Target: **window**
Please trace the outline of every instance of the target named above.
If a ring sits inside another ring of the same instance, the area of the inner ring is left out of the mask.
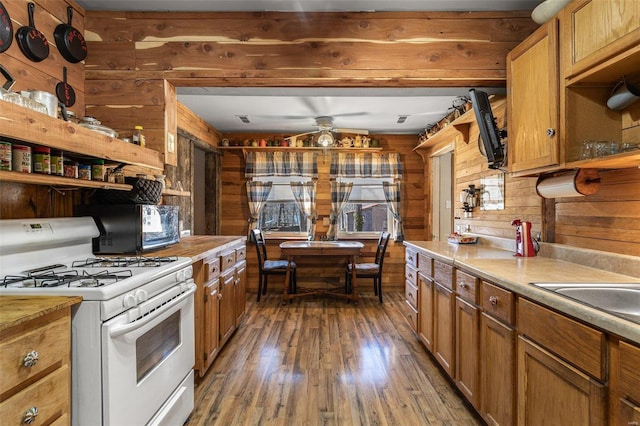
[[[383,189],[383,181],[393,182],[393,178],[351,178],[342,180],[354,183],[348,202],[343,209],[338,219],[338,237],[343,238],[356,235],[359,237],[377,237],[381,231],[393,230],[393,226],[388,226],[393,223],[393,218],[387,206]]]
[[[306,182],[311,181],[311,179],[295,176],[287,177],[269,176],[267,177],[253,178],[253,180],[260,181],[271,181],[273,184],[271,191],[267,200],[262,207],[258,221],[258,227],[267,234],[277,234],[280,236],[306,236],[308,232],[310,224],[307,218],[299,208],[295,200],[291,189],[290,182]]]

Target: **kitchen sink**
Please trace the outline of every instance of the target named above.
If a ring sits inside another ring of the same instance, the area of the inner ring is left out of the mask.
[[[640,324],[640,283],[532,283],[535,285],[550,290],[599,309],[632,321]]]

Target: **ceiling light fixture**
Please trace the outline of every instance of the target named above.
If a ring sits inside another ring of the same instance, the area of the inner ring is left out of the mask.
[[[334,139],[330,131],[325,129],[320,134],[317,141],[317,144],[324,147],[332,146],[334,143]]]

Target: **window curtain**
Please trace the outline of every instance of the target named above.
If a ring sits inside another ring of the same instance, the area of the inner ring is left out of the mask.
[[[313,239],[315,233],[317,213],[316,208],[316,181],[312,181],[310,182],[291,182],[290,184],[293,195],[298,207],[305,216],[312,222],[308,233],[309,239]]]
[[[276,176],[299,176],[317,179],[318,175],[317,164],[317,152],[297,152],[279,151],[269,152],[251,151],[246,153],[245,160],[245,178],[250,179],[255,177]]]
[[[272,187],[272,182],[251,181],[247,181],[246,186],[249,211],[250,215],[249,220],[248,239],[252,239],[252,230],[257,228],[260,211],[265,202],[268,198]]]
[[[330,179],[345,178],[392,178],[395,180],[402,180],[402,165],[399,153],[390,153],[386,154],[374,153],[348,153],[342,152],[331,154]]]
[[[383,188],[387,205],[387,207],[391,213],[394,219],[396,228],[395,237],[395,241],[404,241],[403,225],[401,215],[401,182],[383,182]]]
[[[337,224],[338,218],[349,198],[353,186],[353,182],[341,182],[333,180],[331,182],[331,200],[330,225],[327,234],[327,240],[337,240]]]

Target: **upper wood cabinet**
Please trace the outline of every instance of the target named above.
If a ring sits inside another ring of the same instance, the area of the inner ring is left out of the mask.
[[[558,165],[560,160],[559,155],[559,103],[558,62],[558,19],[553,19],[545,24],[509,53],[507,58],[508,106],[508,167],[510,172],[516,172]]]
[[[640,30],[640,3],[636,0],[579,0],[571,3],[563,11],[561,30],[561,38],[567,42],[562,44],[563,52],[563,75],[568,78],[578,73],[586,71],[604,61],[632,48],[637,47]]]
[[[607,101],[616,85],[623,77],[635,84],[640,83],[640,3],[636,0],[575,0],[509,53],[507,62],[509,171],[515,176],[536,174],[563,169],[588,168],[612,169],[638,167],[640,163],[640,101],[620,111],[609,110]],[[595,141],[613,143],[613,147],[594,155],[582,147]]]

